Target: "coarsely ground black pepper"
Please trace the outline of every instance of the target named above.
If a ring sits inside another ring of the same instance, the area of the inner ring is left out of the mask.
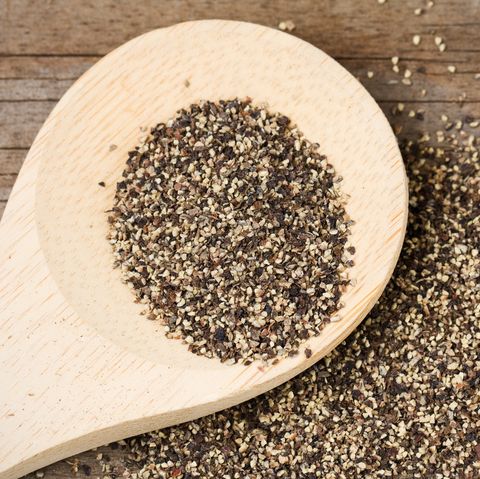
[[[310,143],[287,117],[252,104],[250,99],[235,101],[203,102],[179,111],[171,121],[157,125],[143,143],[129,154],[123,180],[118,183],[109,236],[119,266],[138,299],[147,305],[149,319],[163,321],[168,338],[183,338],[192,352],[210,357],[217,356],[223,361],[249,363],[256,359],[267,361],[282,356],[296,354],[301,341],[319,333],[328,321],[338,319],[337,312],[341,307],[340,296],[349,283],[347,273],[354,247],[346,242],[352,222],[347,217],[339,187],[341,180],[315,144]]]
[[[121,477],[146,478],[299,479],[413,478],[426,479],[477,479],[480,474],[480,139],[461,131],[444,134],[441,146],[433,146],[428,134],[420,142],[409,141],[402,146],[410,181],[410,215],[406,240],[398,266],[384,294],[369,316],[343,344],[309,370],[270,392],[238,406],[195,421],[120,442],[120,446],[129,452],[127,462],[116,468],[104,463],[104,471],[113,477],[116,469]]]

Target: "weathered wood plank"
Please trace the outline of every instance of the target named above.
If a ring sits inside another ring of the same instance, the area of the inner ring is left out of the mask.
[[[88,56],[86,57],[75,56],[0,56],[0,79],[35,79],[64,80],[75,80],[97,61],[102,57],[98,56]]]
[[[345,59],[339,60],[353,75],[357,76],[378,101],[391,101],[403,98],[414,100],[445,101],[455,101],[462,92],[468,92],[466,101],[480,101],[480,80],[475,80],[475,72],[480,70],[480,52],[469,54],[469,62],[452,61],[457,70],[453,75],[448,69],[449,64],[441,60],[399,60],[400,74],[393,72],[390,59]],[[71,62],[72,58],[60,57],[42,57],[40,63],[38,57],[2,57],[0,61],[0,101],[51,100],[58,100],[79,75],[95,63],[97,57],[82,58],[79,66]],[[401,82],[407,68],[412,74],[412,85],[409,89]],[[368,79],[368,72],[373,72],[373,77]],[[478,88],[471,87],[478,81]],[[14,66],[9,68],[10,61]]]
[[[173,3],[121,0],[99,4],[93,0],[52,1],[18,0],[14,1],[0,0],[0,54],[104,54],[116,46],[137,35],[149,30],[186,20],[212,18],[244,20],[274,26],[283,19],[291,19],[296,23],[298,35],[324,49],[334,56],[390,56],[394,54],[410,55],[417,50],[411,43],[413,34],[429,35],[432,30],[446,38],[448,51],[480,50],[473,40],[479,38],[480,22],[478,11],[478,2],[469,0],[456,1],[436,0],[434,7],[426,10],[422,16],[414,16],[413,10],[424,3],[413,0],[389,1],[382,5],[373,0],[360,2],[353,0],[315,2],[308,0],[279,0],[275,2],[251,0],[232,2],[228,0],[177,0]],[[431,37],[421,48],[436,49]]]
[[[16,175],[19,171],[22,164],[26,156],[28,150],[24,149],[19,149],[17,150],[0,150],[0,175]]]
[[[399,64],[400,72],[396,74],[392,69],[392,61],[376,60],[363,61],[359,60],[342,60],[341,63],[364,84],[377,101],[391,101],[405,99],[416,101],[428,101],[437,102],[456,101],[463,92],[467,94],[466,101],[480,101],[480,81],[475,79],[475,71],[480,70],[480,52],[468,63],[451,62],[456,69],[456,73],[451,73],[448,69],[449,64],[444,62],[413,60],[415,61],[400,60]],[[406,70],[411,71],[411,86],[403,84]],[[373,73],[373,78],[368,78],[368,72]],[[478,83],[478,88],[471,87]]]
[[[0,201],[7,201],[11,190],[13,185],[16,178],[16,175],[0,175]]]
[[[58,101],[65,91],[70,87],[74,80],[60,80],[38,79],[0,79],[0,101],[24,101],[28,100],[32,101],[49,100]]]
[[[463,104],[457,103],[423,102],[409,101],[402,101],[404,108],[402,114],[394,113],[394,109],[398,106],[398,102],[381,102],[380,105],[392,126],[400,138],[416,139],[423,135],[424,132],[429,132],[431,136],[430,144],[437,144],[435,132],[440,131],[444,131],[445,135],[449,135],[445,130],[446,123],[441,119],[442,115],[447,115],[450,121],[462,120],[464,132],[471,133],[475,132],[477,136],[480,132],[480,127],[471,128],[467,124],[473,119],[480,118],[480,103],[467,103]],[[419,113],[418,118],[409,116],[410,112]]]
[[[116,443],[113,448],[110,446],[103,446],[77,455],[73,457],[59,462],[48,467],[44,470],[45,474],[45,479],[53,478],[60,479],[70,479],[74,477],[78,479],[112,477],[116,477],[121,478],[125,469],[125,463],[128,457],[124,447],[119,447]],[[29,474],[26,478],[36,479],[35,474]],[[131,459],[129,462],[134,463]],[[135,466],[131,469],[135,470]],[[97,457],[102,458],[97,460]]]
[[[38,102],[24,101],[18,102],[0,102],[0,148],[8,149],[25,148],[29,148],[40,127],[56,103],[56,101],[40,101]]]

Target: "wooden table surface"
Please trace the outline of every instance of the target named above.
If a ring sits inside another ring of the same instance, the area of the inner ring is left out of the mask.
[[[149,30],[188,20],[214,18],[243,20],[277,27],[280,21],[292,20],[296,26],[293,33],[326,51],[357,76],[382,107],[400,137],[415,138],[427,130],[434,132],[441,127],[443,113],[454,119],[480,119],[480,0],[434,0],[430,6],[423,0],[388,0],[382,4],[375,0],[280,0],[276,1],[176,0],[172,1],[136,0],[71,1],[63,0],[0,0],[0,216],[27,151],[45,118],[65,91],[79,76],[102,56],[129,39]],[[99,448],[45,469],[45,478],[105,476],[96,458],[99,453],[109,458],[112,469],[110,476],[120,475],[127,455],[119,446]],[[393,56],[399,56],[399,74],[392,70]],[[442,53],[435,42],[435,37],[440,37],[447,48]],[[403,114],[394,114],[395,106],[400,102],[405,105]],[[413,43],[414,34],[422,37],[419,46]],[[422,8],[422,15],[413,14],[416,8]],[[413,75],[405,79],[407,68]]]

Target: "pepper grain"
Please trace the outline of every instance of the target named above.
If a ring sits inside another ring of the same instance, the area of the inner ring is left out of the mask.
[[[445,133],[442,145],[432,146],[424,139],[403,142],[402,150],[410,180],[410,215],[404,248],[397,268],[383,295],[368,317],[345,342],[307,371],[270,392],[230,409],[181,425],[133,438],[126,443],[133,460],[122,475],[134,478],[170,478],[174,470],[182,478],[267,479],[281,477],[290,479],[429,478],[474,479],[480,474],[480,397],[478,393],[480,385],[480,225],[480,138],[455,130]]]
[[[153,128],[143,143],[130,152],[123,178],[118,184],[112,214],[109,219],[111,227],[109,238],[114,250],[117,265],[121,267],[125,280],[135,292],[137,300],[145,304],[148,318],[162,321],[168,338],[181,338],[192,352],[209,357],[218,357],[223,361],[248,364],[255,360],[270,361],[274,358],[296,354],[302,341],[320,333],[323,327],[341,308],[340,296],[349,283],[348,268],[353,264],[348,236],[352,222],[347,216],[340,187],[341,180],[316,145],[308,141],[289,118],[252,104],[250,99],[236,100],[215,102],[206,101],[179,111],[174,118]]]

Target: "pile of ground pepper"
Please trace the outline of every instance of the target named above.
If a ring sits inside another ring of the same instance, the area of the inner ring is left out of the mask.
[[[319,145],[308,141],[286,116],[268,111],[266,107],[253,105],[250,99],[234,100],[214,102],[205,101],[181,110],[172,119],[153,128],[143,143],[130,153],[122,181],[117,184],[109,238],[125,279],[135,292],[137,299],[146,304],[149,319],[163,321],[168,338],[182,338],[192,352],[232,363],[241,361],[246,365],[257,359],[268,361],[297,353],[301,341],[318,334],[327,322],[338,319],[337,312],[341,307],[340,296],[349,283],[347,272],[355,249],[347,241],[351,221],[347,218],[339,186],[341,179],[319,150]]]
[[[121,442],[122,456],[129,458],[121,464],[111,464],[102,460],[104,473],[110,477],[157,478],[287,479],[418,478],[476,479],[480,473],[480,139],[465,132],[445,132],[440,146],[430,146],[429,142],[408,141],[402,147],[410,182],[410,217],[405,243],[398,266],[384,294],[369,316],[343,344],[307,371],[272,391],[238,406],[195,421]]]

